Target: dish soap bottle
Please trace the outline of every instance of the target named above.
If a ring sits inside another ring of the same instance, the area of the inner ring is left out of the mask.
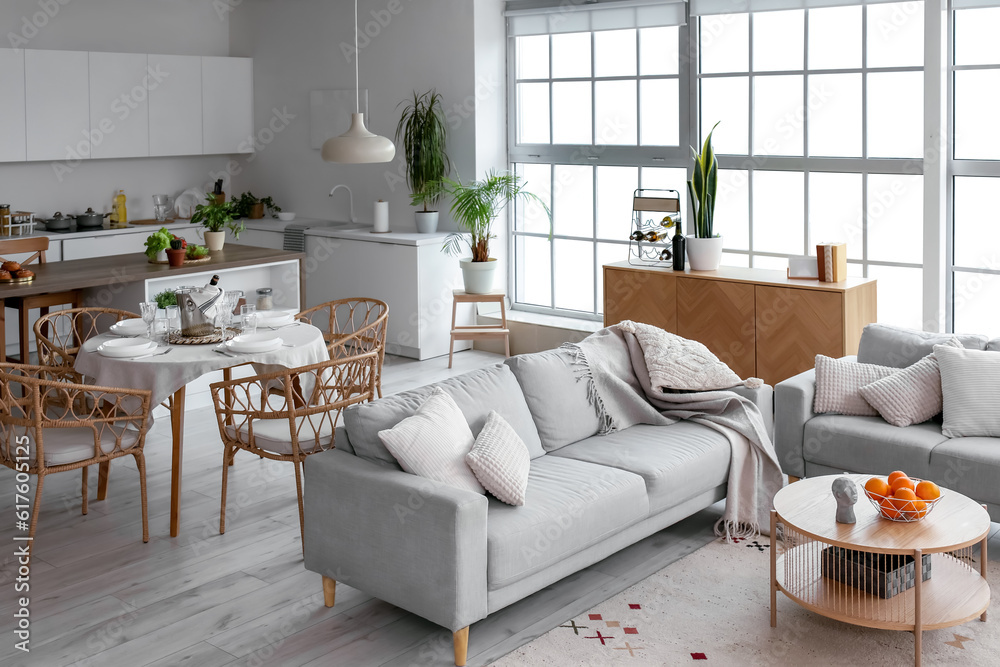
[[[116,198],[115,211],[117,214],[117,222],[118,226],[123,228],[127,226],[128,219],[127,215],[126,196],[123,190],[119,190],[119,193]]]

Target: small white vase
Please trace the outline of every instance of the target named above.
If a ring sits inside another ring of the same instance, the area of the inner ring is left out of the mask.
[[[686,240],[687,256],[691,270],[702,271],[712,271],[717,270],[721,262],[723,247],[723,238],[719,236],[710,238],[697,238],[692,235],[687,235]]]
[[[471,294],[487,294],[493,292],[494,276],[498,261],[494,258],[490,258],[485,262],[473,262],[471,258],[460,259],[460,265],[462,269],[465,292]]]
[[[417,211],[415,214],[416,226],[419,233],[426,234],[434,233],[437,231],[439,211]]]
[[[208,231],[204,231],[204,240],[210,252],[222,251],[225,243],[225,231],[216,232]]]
[[[165,263],[168,261],[166,251],[165,249],[158,252],[155,257],[156,262]]]

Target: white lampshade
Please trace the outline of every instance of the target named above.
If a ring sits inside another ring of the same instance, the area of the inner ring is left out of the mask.
[[[395,147],[392,141],[382,136],[371,133],[365,126],[363,113],[353,113],[350,129],[345,133],[324,142],[321,154],[323,160],[328,162],[357,164],[362,163],[381,163],[393,161],[395,153]]]

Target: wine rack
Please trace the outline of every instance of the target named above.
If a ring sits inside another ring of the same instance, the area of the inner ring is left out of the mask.
[[[629,238],[629,263],[638,266],[650,266],[667,265],[672,263],[672,236],[677,226],[682,224],[680,212],[680,195],[677,190],[665,189],[639,189],[634,190],[631,232]],[[674,225],[668,228],[661,224],[666,216],[674,220]],[[661,232],[663,237],[656,238]]]

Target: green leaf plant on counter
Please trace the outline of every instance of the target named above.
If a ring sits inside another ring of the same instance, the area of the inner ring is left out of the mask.
[[[717,158],[712,145],[712,134],[719,123],[717,122],[706,138],[700,155],[691,147],[694,163],[692,178],[687,183],[695,226],[695,238],[711,238],[715,236],[713,227],[719,167]]]
[[[233,234],[234,238],[238,240],[241,233],[245,230],[245,226],[241,220],[235,220],[233,213],[233,204],[228,202],[218,202],[213,194],[206,194],[207,204],[201,204],[197,206],[190,220],[191,224],[202,224],[209,232],[221,232],[228,228]]]
[[[170,242],[175,238],[173,234],[164,227],[153,233],[146,239],[145,244],[146,249],[145,253],[149,258],[154,259],[159,252],[164,251],[170,247]]]
[[[153,300],[156,302],[159,309],[164,309],[168,307],[177,305],[176,293],[172,290],[164,290],[154,296]]]

